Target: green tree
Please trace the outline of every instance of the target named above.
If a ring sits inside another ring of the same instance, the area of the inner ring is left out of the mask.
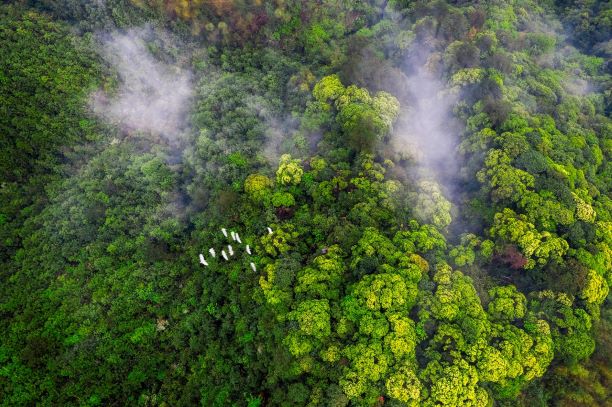
[[[300,165],[300,160],[294,159],[291,158],[291,155],[285,154],[281,156],[281,157],[278,169],[276,173],[277,182],[281,185],[296,185],[300,183],[303,175],[303,170]]]
[[[254,200],[258,202],[262,202],[270,193],[273,183],[267,176],[260,174],[250,174],[245,180],[244,186],[245,192],[251,196]]]
[[[518,215],[509,208],[505,208],[502,212],[496,214],[493,225],[490,230],[491,236],[498,239],[499,243],[504,244],[509,243],[517,245],[528,261],[524,268],[533,268],[537,264],[542,265],[546,264],[549,260],[559,261],[569,248],[568,243],[563,239],[549,232],[539,232],[532,223],[528,222],[525,215]]]
[[[322,79],[313,89],[313,95],[323,110],[329,110],[334,106],[336,113],[336,121],[340,126],[343,132],[348,139],[350,145],[357,151],[372,151],[376,145],[388,134],[399,111],[399,103],[396,98],[385,92],[379,92],[372,97],[367,90],[353,85],[344,87],[337,75],[331,75]]]

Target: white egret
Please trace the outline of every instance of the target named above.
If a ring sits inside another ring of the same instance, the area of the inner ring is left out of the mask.
[[[199,254],[199,259],[201,264],[205,266],[208,266],[208,264],[205,259],[203,255],[204,254]]]

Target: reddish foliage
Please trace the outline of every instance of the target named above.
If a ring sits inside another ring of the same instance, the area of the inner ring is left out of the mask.
[[[503,252],[497,256],[501,261],[509,265],[513,269],[522,269],[526,265],[528,261],[518,250],[516,246],[512,245],[509,245],[505,247]]]
[[[290,219],[293,215],[295,211],[294,208],[288,207],[280,207],[276,208],[276,214],[279,219],[284,220]]]
[[[486,13],[482,10],[477,9],[472,12],[470,16],[470,20],[471,26],[477,29],[479,29],[483,27],[486,19]]]
[[[262,12],[257,13],[254,19],[253,19],[251,31],[256,32],[263,26],[267,24],[269,19],[266,13],[262,11]]]

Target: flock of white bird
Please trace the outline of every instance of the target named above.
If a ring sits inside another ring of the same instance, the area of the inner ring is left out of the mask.
[[[228,235],[227,229],[223,228],[222,227],[221,232],[225,238],[231,237],[231,240],[239,244],[242,244],[239,234],[233,231]],[[232,245],[228,243],[227,247],[221,250],[221,255],[224,259],[226,261],[235,254]],[[200,264],[207,267],[209,265],[202,253],[200,252],[199,257]],[[209,248],[209,253],[213,259],[216,257],[216,252],[214,248]],[[249,256],[252,255],[252,251],[249,245],[247,243],[245,250]],[[255,273],[257,270],[256,266],[254,262],[250,262],[250,267]],[[267,227],[268,234],[273,234],[272,228]]]

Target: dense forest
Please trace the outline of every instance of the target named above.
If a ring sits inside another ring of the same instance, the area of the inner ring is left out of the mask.
[[[356,0],[22,0],[0,4],[0,406],[612,406],[612,309],[608,298],[612,277],[612,2],[595,0]]]

